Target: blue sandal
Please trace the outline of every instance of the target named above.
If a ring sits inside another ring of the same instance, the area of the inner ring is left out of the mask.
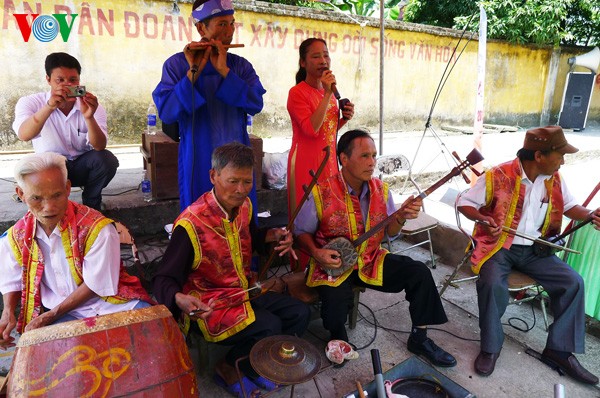
[[[260,397],[260,390],[258,386],[245,376],[242,379],[244,390],[247,396],[245,397],[241,386],[239,381],[234,383],[228,386],[225,381],[222,377],[215,373],[214,378],[214,382],[219,386],[223,388],[227,391],[232,395],[239,398],[256,397]]]
[[[251,378],[251,381],[258,386],[270,392],[280,388],[281,386],[268,379],[261,376],[260,376],[256,378]]]

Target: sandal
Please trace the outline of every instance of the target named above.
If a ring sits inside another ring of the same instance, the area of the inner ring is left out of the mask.
[[[215,373],[214,378],[214,383],[223,388],[227,391],[232,395],[239,398],[246,398],[244,395],[244,390],[248,397],[260,397],[260,390],[258,386],[245,376],[242,379],[244,389],[243,391],[239,381],[232,384],[228,385],[223,378],[219,375]]]
[[[282,387],[282,386],[268,379],[261,376],[260,376],[256,378],[251,378],[252,382],[261,388],[266,390],[269,392],[273,391]]]

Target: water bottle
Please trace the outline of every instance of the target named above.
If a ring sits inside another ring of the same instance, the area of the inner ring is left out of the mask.
[[[247,114],[247,132],[249,135],[252,134],[252,126],[253,120],[252,115]]]
[[[147,125],[146,134],[151,135],[155,135],[157,131],[157,110],[153,102],[151,102],[148,108],[147,113]]]
[[[148,177],[148,171],[144,170],[143,178],[141,184],[142,195],[144,200],[144,201],[148,202],[152,201],[152,195],[151,182],[149,178]]]

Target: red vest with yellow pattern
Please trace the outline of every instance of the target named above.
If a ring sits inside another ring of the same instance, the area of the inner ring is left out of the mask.
[[[44,269],[44,258],[35,238],[37,225],[36,218],[29,212],[8,230],[10,245],[17,261],[23,268],[22,281],[21,308],[17,328],[18,332],[22,333],[25,326],[41,312],[41,300],[40,285]],[[63,246],[73,279],[78,286],[83,283],[83,264],[85,256],[97,238],[99,231],[113,221],[103,216],[100,212],[83,205],[70,201],[64,216],[57,226],[61,236]],[[121,263],[117,295],[103,298],[109,303],[120,304],[133,299],[138,299],[151,303],[153,302],[142,286],[138,278],[127,274]]]
[[[228,220],[226,212],[222,209],[211,191],[204,194],[181,214],[176,221],[174,227],[181,226],[186,230],[194,249],[194,258],[191,271],[181,293],[195,296],[206,303],[211,299],[215,299],[215,308],[230,302],[218,299],[236,294],[235,301],[242,301],[248,298],[248,293],[237,294],[248,288],[251,272],[250,268],[252,252],[252,243],[250,231],[250,225],[252,214],[252,205],[248,197],[238,209],[238,214],[232,221]],[[250,302],[246,302],[227,308],[215,310],[207,320],[198,319],[198,325],[207,341],[218,342],[239,332],[255,321],[255,317]],[[181,326],[186,334],[189,329],[190,317],[183,313]]]
[[[337,173],[324,182],[317,185],[312,190],[319,222],[319,227],[314,236],[316,243],[321,247],[336,237],[344,237],[350,240],[354,240],[363,233],[387,218],[387,201],[389,192],[388,185],[377,179],[373,178],[368,181],[369,194],[369,213],[366,217],[366,226],[363,219],[358,196],[350,194],[341,173]],[[359,254],[358,262],[354,269],[358,269],[360,279],[367,283],[378,286],[383,284],[383,261],[388,252],[380,246],[386,230],[382,230],[356,248]],[[337,277],[330,277],[312,257],[309,262],[309,273],[307,281],[307,286],[317,286],[321,285],[338,286],[352,273],[353,269],[349,269],[343,274]]]
[[[512,161],[504,163],[493,168],[485,173],[486,183],[486,204],[479,210],[482,215],[493,217],[497,225],[505,226],[516,230],[521,219],[526,187],[522,182],[522,168],[518,158]],[[541,230],[542,236],[553,236],[560,232],[564,208],[564,201],[562,195],[560,175],[556,172],[552,177],[544,181],[549,201],[547,210]],[[473,273],[478,274],[481,267],[487,260],[502,248],[509,249],[515,236],[506,232],[502,232],[498,239],[492,239],[486,233],[481,225],[476,224],[473,232],[473,236],[476,242],[476,246],[471,258]]]

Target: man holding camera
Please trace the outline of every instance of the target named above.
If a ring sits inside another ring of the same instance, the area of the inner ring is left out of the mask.
[[[13,128],[21,141],[32,141],[34,152],[55,152],[65,156],[67,160],[68,178],[74,186],[83,186],[82,200],[83,204],[101,211],[101,193],[115,175],[118,165],[118,160],[106,147],[108,138],[106,112],[92,93],[86,92],[85,87],[79,85],[80,81],[81,66],[77,59],[67,53],[57,52],[47,56],[45,61],[46,79],[50,87],[50,92],[42,92],[20,98],[16,105]]]

